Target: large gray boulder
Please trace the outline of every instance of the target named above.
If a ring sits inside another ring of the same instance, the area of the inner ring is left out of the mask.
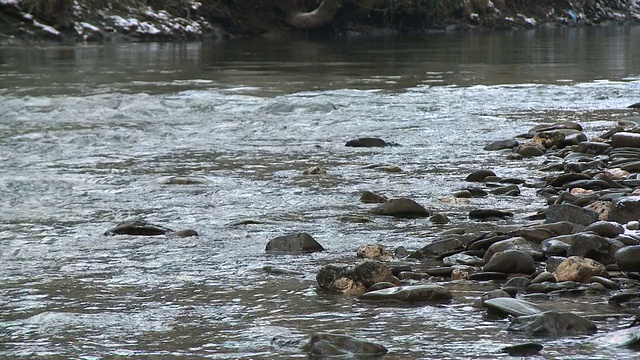
[[[448,301],[452,299],[452,296],[449,290],[442,286],[430,284],[426,285],[403,286],[390,288],[367,292],[359,298],[363,300],[386,301],[396,301],[412,303],[419,302],[435,302]]]
[[[324,250],[324,248],[310,235],[306,233],[297,233],[277,237],[269,241],[266,246],[266,251],[272,253],[293,254],[310,253]]]
[[[565,221],[586,226],[597,221],[599,217],[598,213],[592,210],[587,209],[571,204],[564,203],[562,204],[555,204],[548,207],[546,214],[546,223],[552,223]]]

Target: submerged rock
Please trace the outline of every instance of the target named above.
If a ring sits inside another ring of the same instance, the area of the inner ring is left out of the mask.
[[[598,344],[616,347],[628,347],[635,346],[640,343],[640,326],[636,326],[628,328],[618,330],[598,337],[593,340]]]
[[[523,316],[519,316],[513,319],[507,330],[514,331],[523,331],[530,335],[543,336],[547,335],[554,336],[579,335],[596,333],[597,329],[596,324],[591,321],[573,313],[566,313],[551,311],[544,311],[546,312]]]
[[[512,346],[504,347],[501,351],[506,353],[511,356],[519,357],[536,355],[543,349],[543,345],[536,343],[526,343],[524,344],[514,345]]]
[[[425,302],[448,301],[452,299],[452,295],[447,288],[437,285],[417,285],[413,286],[403,286],[367,292],[359,298],[363,300],[388,301],[397,301],[413,303],[414,302]]]
[[[270,240],[266,246],[266,251],[271,252],[287,254],[291,254],[310,253],[324,250],[324,248],[310,235],[306,233],[299,233],[295,234],[292,234],[280,236]]]
[[[389,351],[383,346],[372,342],[345,335],[326,333],[314,333],[311,338],[304,348],[312,358],[316,359],[319,355],[322,358],[328,357],[345,358],[372,358],[381,357]]]

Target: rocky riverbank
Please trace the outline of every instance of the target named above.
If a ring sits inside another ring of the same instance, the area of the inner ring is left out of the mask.
[[[479,1],[441,1],[441,6],[436,8],[414,5],[410,2],[392,6],[383,1],[367,1],[367,7],[357,2],[344,1],[330,21],[313,28],[300,28],[295,22],[287,21],[286,10],[278,1],[268,5],[248,2],[240,5],[229,0],[212,4],[191,0],[162,2],[112,1],[98,3],[84,0],[68,1],[46,1],[0,0],[0,41],[7,44],[46,41],[75,42],[151,41],[188,41],[253,36],[276,37],[328,37],[373,34],[417,33],[467,30],[528,29],[545,26],[586,26],[635,23],[640,22],[640,6],[636,1],[624,0],[557,1],[533,2]],[[310,12],[296,14],[309,16],[313,9],[301,10]]]

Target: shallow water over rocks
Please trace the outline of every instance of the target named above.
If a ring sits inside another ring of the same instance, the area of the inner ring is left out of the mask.
[[[358,246],[377,243],[416,251],[436,239],[439,232],[458,227],[476,230],[517,227],[546,204],[533,187],[520,186],[521,195],[456,198],[453,194],[471,185],[464,180],[473,170],[490,169],[500,177],[524,179],[529,185],[539,182],[546,157],[507,161],[510,150],[494,152],[482,150],[491,141],[513,138],[537,124],[571,120],[581,123],[588,134],[599,134],[621,121],[640,121],[638,111],[626,108],[640,99],[640,53],[638,28],[600,28],[488,34],[435,35],[427,38],[354,40],[331,43],[130,44],[76,47],[0,48],[0,195],[4,204],[0,216],[0,327],[4,340],[0,356],[31,358],[175,357],[196,356],[216,358],[306,358],[300,346],[316,332],[342,333],[376,342],[389,350],[384,359],[430,358],[489,359],[508,356],[500,348],[537,341],[544,343],[543,357],[569,359],[584,356],[595,359],[632,358],[633,350],[607,348],[585,336],[538,339],[523,333],[507,333],[508,320],[487,317],[486,311],[471,306],[483,292],[499,288],[499,281],[431,281],[450,290],[454,300],[445,304],[374,303],[319,291],[315,276],[326,263],[355,264]],[[527,298],[549,310],[577,313],[596,322],[599,334],[629,325],[638,308],[609,305],[601,294],[588,293],[582,296]],[[376,205],[358,201],[365,189],[390,198],[409,197],[432,212],[445,213],[451,222],[436,225],[425,218],[398,219],[368,213]],[[183,238],[102,235],[117,224],[132,217],[175,229],[194,229],[200,236]],[[299,232],[309,233],[326,251],[301,255],[267,254],[264,246],[274,237]],[[514,216],[482,223],[468,218],[469,211],[488,208],[509,212]],[[374,136],[399,145],[381,148],[344,147],[347,140]],[[396,165],[402,172],[381,172],[374,164]],[[428,267],[419,260],[406,260],[418,272]],[[307,175],[302,172],[317,165],[327,174]]]

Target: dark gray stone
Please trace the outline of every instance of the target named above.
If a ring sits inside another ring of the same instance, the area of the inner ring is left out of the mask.
[[[545,312],[523,316],[514,318],[508,328],[508,330],[515,331],[523,331],[530,335],[541,336],[559,336],[576,335],[591,334],[597,332],[597,327],[595,323],[580,316],[573,313],[561,313],[553,311],[547,311]]]
[[[617,263],[622,271],[640,272],[640,245],[634,245],[632,246],[627,246],[620,249],[616,252],[614,256]]]
[[[614,238],[621,234],[623,234],[625,231],[624,227],[616,222],[606,221],[597,221],[585,227],[583,231],[587,232],[591,231],[601,236],[610,238]]]
[[[509,297],[501,297],[490,299],[484,301],[484,305],[487,309],[500,312],[508,315],[517,316],[521,316],[532,315],[544,312],[544,309],[533,303],[524,300],[516,299]]]
[[[536,355],[543,349],[543,345],[538,343],[524,343],[526,344],[521,344],[505,347],[501,351],[508,354],[510,356],[519,357],[523,357]]]
[[[412,303],[419,302],[437,302],[448,301],[452,299],[452,296],[448,289],[442,286],[430,284],[426,285],[402,286],[397,287],[368,292],[359,297],[363,300],[382,301],[396,301]]]
[[[364,340],[359,339],[346,335],[326,333],[314,333],[304,348],[312,358],[328,358],[332,357],[341,358],[375,358],[384,356],[388,351],[384,346]]]
[[[383,139],[371,137],[361,137],[361,138],[350,140],[345,144],[345,146],[350,147],[384,147],[388,145],[388,143],[383,140]]]
[[[546,223],[552,223],[565,221],[586,226],[597,221],[599,217],[598,213],[592,210],[582,208],[578,206],[570,204],[556,204],[551,206],[547,209],[546,216]]]
[[[306,233],[298,233],[296,234],[291,234],[277,237],[269,241],[266,246],[266,251],[270,252],[288,254],[310,253],[324,250],[324,248],[310,235]]]
[[[133,221],[120,223],[115,227],[106,231],[103,235],[124,235],[147,236],[152,236],[163,235],[168,234],[174,232],[173,230],[157,225],[152,224],[145,221],[137,220]]]
[[[640,147],[640,134],[636,133],[626,132],[617,132],[612,136],[611,141],[611,146],[616,148],[627,147],[633,147],[637,148]]]
[[[465,180],[471,182],[480,182],[484,181],[485,178],[489,176],[496,176],[496,175],[493,171],[489,170],[478,170],[468,175]]]
[[[630,221],[636,221],[640,220],[640,196],[630,196],[628,197],[624,197],[613,201],[610,212],[609,217],[609,221],[614,221],[621,224],[625,224]]]
[[[384,196],[375,193],[370,191],[363,191],[361,194],[360,201],[364,203],[383,203],[389,200]]]
[[[511,149],[516,147],[519,145],[518,141],[512,139],[508,139],[506,140],[502,140],[494,141],[488,144],[484,147],[484,150],[491,151],[506,149]]]
[[[483,268],[484,271],[493,272],[516,273],[531,274],[536,270],[535,261],[528,253],[518,250],[507,250],[507,251],[496,253]]]
[[[618,241],[600,236],[592,233],[583,233],[577,235],[567,253],[567,257],[576,256],[593,259],[602,264],[606,265],[615,262],[614,255],[618,249],[622,248],[623,244]]]
[[[421,205],[413,200],[406,198],[399,198],[390,200],[369,211],[373,214],[391,216],[401,218],[414,218],[429,217],[431,213]]]
[[[513,213],[508,212],[499,210],[491,209],[477,209],[469,212],[469,218],[477,220],[485,220],[504,219],[508,217],[513,217]]]

